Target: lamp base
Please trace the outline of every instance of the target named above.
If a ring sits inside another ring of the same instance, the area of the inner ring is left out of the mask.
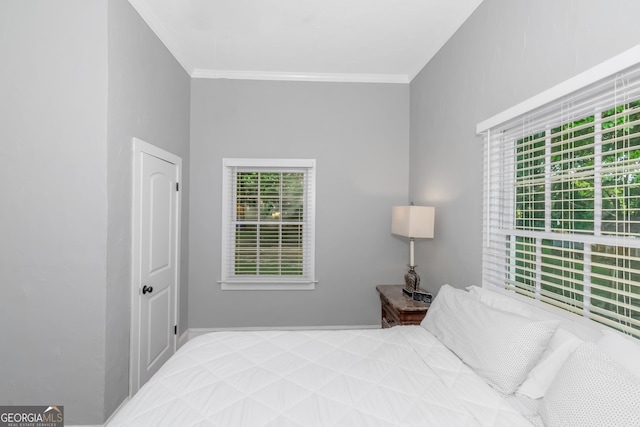
[[[419,290],[420,276],[416,273],[415,268],[416,266],[409,265],[409,271],[404,275],[405,281],[405,287],[403,288],[403,292],[408,295],[411,296],[414,292]]]

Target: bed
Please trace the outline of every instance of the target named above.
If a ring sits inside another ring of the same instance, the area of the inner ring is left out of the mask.
[[[640,426],[640,372],[629,375],[623,362],[614,362],[595,347],[602,333],[591,330],[570,331],[566,320],[540,314],[524,305],[514,307],[505,297],[476,288],[468,292],[445,285],[440,291],[421,326],[397,326],[389,329],[217,332],[196,337],[183,346],[115,415],[107,426],[491,426],[497,427],[595,425]],[[614,366],[617,370],[606,369],[599,375],[578,375],[586,384],[576,383],[575,373],[562,383],[562,368],[569,365],[573,371],[584,372],[585,357],[589,369],[594,369],[593,351],[605,366]],[[637,364],[635,342],[618,335],[608,336],[610,348],[626,344],[631,366]],[[584,387],[620,387],[624,398],[621,404],[619,393],[608,391],[609,396],[584,397]],[[579,361],[571,364],[579,352]]]

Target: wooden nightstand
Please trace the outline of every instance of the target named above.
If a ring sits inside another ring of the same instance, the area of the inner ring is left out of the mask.
[[[419,325],[425,316],[430,304],[419,301],[415,301],[410,297],[406,295],[402,292],[404,285],[378,285],[375,289],[379,292],[381,304],[381,324],[382,328],[387,328],[399,325]]]

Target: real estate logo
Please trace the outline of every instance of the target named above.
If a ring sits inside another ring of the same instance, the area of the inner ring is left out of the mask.
[[[64,407],[61,405],[52,405],[48,406],[0,406],[0,427],[64,427]]]

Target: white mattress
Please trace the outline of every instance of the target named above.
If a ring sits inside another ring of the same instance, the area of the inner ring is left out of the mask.
[[[217,332],[195,338],[180,349],[160,370],[116,415],[107,426],[368,426],[481,426],[504,427],[532,426],[527,420],[426,330],[418,326],[400,326],[389,329],[326,331]]]

